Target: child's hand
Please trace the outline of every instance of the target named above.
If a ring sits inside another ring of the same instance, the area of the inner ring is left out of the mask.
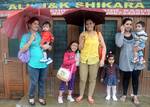
[[[105,80],[102,79],[99,81],[103,82]]]
[[[102,60],[100,60],[99,66],[102,67],[104,66],[104,61]]]

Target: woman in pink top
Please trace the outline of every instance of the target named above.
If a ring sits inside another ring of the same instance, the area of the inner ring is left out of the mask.
[[[74,42],[71,42],[66,52],[65,51],[63,62],[62,67],[69,69],[71,71],[72,69],[72,75],[70,80],[67,85],[66,82],[62,81],[61,81],[59,89],[58,103],[63,103],[63,93],[65,90],[66,84],[68,88],[68,95],[67,100],[71,102],[74,102],[74,100],[72,96],[72,92],[74,88],[75,73],[77,68],[76,65],[76,59],[75,59],[77,48],[78,50],[78,43],[76,41],[72,41]]]

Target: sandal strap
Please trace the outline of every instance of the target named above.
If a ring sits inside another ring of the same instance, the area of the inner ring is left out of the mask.
[[[138,98],[133,98],[133,102],[136,104],[139,104],[139,102]]]
[[[34,98],[30,98],[32,99],[28,99],[29,104],[34,105],[35,103],[35,102]]]
[[[81,102],[83,98],[83,97],[80,96],[76,98],[76,102]]]
[[[45,99],[41,99],[40,97],[39,102],[41,105],[46,105],[46,100]]]

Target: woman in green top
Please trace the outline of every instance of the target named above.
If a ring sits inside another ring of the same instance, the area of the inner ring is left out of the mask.
[[[35,103],[34,97],[35,99],[36,86],[38,83],[38,94],[39,100],[38,100],[40,104],[45,105],[46,103],[45,99],[44,101],[45,95],[45,80],[47,76],[47,74],[48,68],[46,63],[41,63],[40,60],[43,56],[42,52],[42,48],[40,46],[41,37],[39,33],[38,34],[39,24],[39,19],[35,17],[33,17],[28,21],[27,25],[28,23],[29,32],[23,35],[21,39],[20,46],[20,51],[22,52],[26,52],[24,51],[29,50],[30,54],[30,59],[28,63],[28,69],[30,82],[29,91],[29,101],[28,99],[29,104],[34,105]],[[45,45],[44,44],[43,49],[50,49],[52,48],[47,46],[49,45]]]

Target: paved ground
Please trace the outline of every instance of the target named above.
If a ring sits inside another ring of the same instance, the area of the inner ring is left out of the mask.
[[[51,82],[47,84],[51,84],[47,87],[47,105],[43,107],[150,107],[150,96],[139,96],[140,100],[141,103],[138,105],[133,104],[133,103],[130,96],[126,98],[128,99],[124,103],[120,101],[115,102],[111,100],[112,101],[105,101],[105,90],[106,90],[104,86],[98,82],[96,86],[94,98],[95,98],[95,104],[91,105],[87,102],[87,98],[86,95],[84,99],[81,103],[77,103],[75,102],[71,103],[67,102],[66,97],[64,99],[64,104],[58,104],[57,101],[58,90],[55,89],[58,89],[58,83]],[[25,96],[20,100],[0,100],[0,107],[31,107],[28,103],[27,100],[27,96]],[[32,107],[41,107],[42,107],[38,102],[37,101],[35,106]],[[118,89],[118,98],[119,98],[121,91],[121,89]],[[87,93],[87,89],[86,92],[84,93]],[[51,90],[50,88],[51,86]]]
[[[71,103],[67,102],[67,100],[63,100],[66,102],[63,104],[59,104],[57,103],[57,99],[56,97],[48,96],[47,99],[47,104],[46,106],[42,106],[45,107],[111,107],[109,106],[114,107],[150,107],[150,97],[148,97],[140,96],[140,101],[141,101],[140,105],[134,105],[132,102],[130,97],[128,97],[127,101],[124,103],[120,101],[115,102],[113,101],[105,101],[105,100],[103,96],[99,97],[101,96],[95,96],[96,102],[95,104],[91,105],[87,102],[86,98],[80,103],[75,103],[77,102]],[[32,106],[28,105],[27,98],[25,97],[23,98],[19,101],[20,100],[0,100],[0,107],[30,107]],[[38,103],[38,101],[35,106],[32,107],[35,107],[43,107]]]

